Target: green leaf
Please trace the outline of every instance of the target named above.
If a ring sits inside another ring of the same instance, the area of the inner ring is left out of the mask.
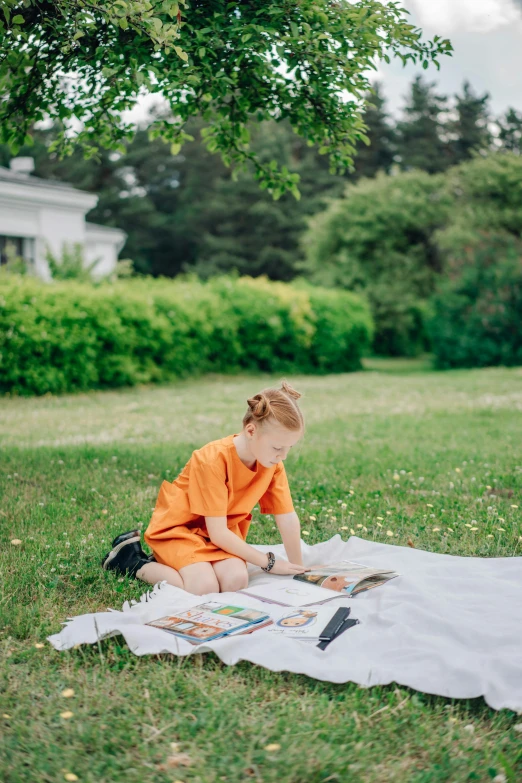
[[[13,17],[12,22],[14,24],[19,25],[24,24],[25,20],[24,17],[19,14],[17,14],[17,15]]]
[[[181,143],[172,143],[170,147],[171,154],[175,156],[175,155],[179,154],[180,151],[182,146]]]
[[[174,50],[180,59],[181,59],[185,62],[189,61],[188,60],[188,54],[182,49],[178,46],[173,46]]]
[[[126,17],[122,17],[119,21],[119,25],[121,29],[125,30],[128,29],[128,21]]]

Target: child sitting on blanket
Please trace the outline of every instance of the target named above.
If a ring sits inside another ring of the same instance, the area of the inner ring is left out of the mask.
[[[133,530],[116,537],[112,543],[113,549],[103,558],[102,567],[154,584],[162,580],[198,595],[221,591],[234,591],[248,586],[247,561],[273,574],[292,575],[310,570],[303,567],[300,543],[300,523],[294,508],[283,463],[292,447],[301,439],[304,429],[304,419],[296,401],[302,396],[284,380],[280,389],[268,388],[249,399],[241,432],[212,442],[195,451],[175,481],[162,483],[155,508],[144,538],[154,554],[149,557],[141,547],[139,530]],[[261,513],[274,515],[289,561],[275,559],[273,553],[263,554],[245,542],[254,508],[259,501]]]

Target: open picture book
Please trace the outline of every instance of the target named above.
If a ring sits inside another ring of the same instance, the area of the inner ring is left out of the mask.
[[[285,606],[302,607],[321,604],[343,596],[348,597],[381,585],[389,580],[399,576],[398,572],[373,567],[350,561],[342,561],[331,564],[314,566],[310,571],[289,577],[267,579],[261,583],[242,589],[240,592],[268,603]]]
[[[210,601],[188,609],[150,621],[146,624],[166,631],[195,644],[205,641],[210,641],[227,635],[239,633],[246,633],[272,623],[270,616],[265,612],[250,608],[228,605]]]
[[[400,575],[395,571],[381,569],[350,561],[341,561],[332,564],[316,566],[311,570],[302,574],[295,574],[292,579],[329,590],[350,595],[354,595],[381,585]]]

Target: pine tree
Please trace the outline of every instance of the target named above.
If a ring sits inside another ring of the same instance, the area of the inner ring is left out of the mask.
[[[450,144],[452,164],[456,165],[472,157],[473,151],[487,150],[491,147],[492,137],[489,127],[489,93],[479,96],[474,93],[469,82],[465,81],[463,87],[463,93],[455,96],[455,118],[448,121],[446,129],[450,137]]]
[[[368,103],[363,118],[365,123],[368,127],[367,134],[370,144],[359,143],[354,161],[355,169],[355,178],[366,177],[373,177],[380,169],[388,174],[394,161],[396,138],[394,128],[388,123],[388,115],[385,109],[386,101],[382,93],[382,83],[376,82],[373,87],[373,92],[367,94],[366,99]]]
[[[522,154],[522,113],[512,108],[508,108],[504,116],[498,120],[499,131],[498,138],[504,151],[512,152],[516,154]]]
[[[401,168],[406,169],[420,169],[432,173],[443,171],[451,164],[450,148],[444,137],[444,129],[445,115],[447,111],[447,97],[434,93],[435,84],[425,83],[419,75],[412,83],[409,101],[404,109],[404,118],[397,125],[397,150]]]

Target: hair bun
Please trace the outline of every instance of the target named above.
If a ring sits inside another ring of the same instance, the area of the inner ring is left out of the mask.
[[[302,397],[302,395],[290,385],[287,381],[283,379],[281,383],[281,391],[285,392],[289,396],[296,400]]]
[[[248,409],[243,418],[243,427],[247,426],[250,422],[254,422],[262,427],[269,424],[276,423],[292,431],[304,431],[304,419],[297,402],[302,395],[293,388],[286,380],[282,379],[280,388],[267,387],[247,400]]]
[[[271,410],[270,401],[262,392],[247,400],[248,405],[254,418],[259,421],[264,419],[271,415]]]

